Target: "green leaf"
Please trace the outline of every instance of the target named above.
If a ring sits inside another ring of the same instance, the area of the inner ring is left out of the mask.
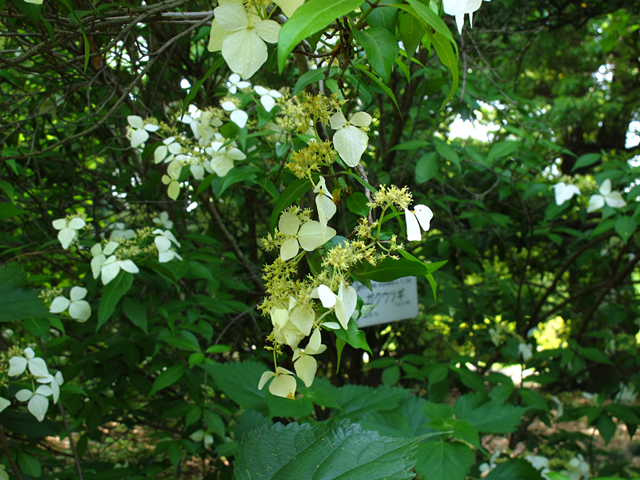
[[[383,27],[375,27],[365,30],[352,30],[353,36],[360,45],[364,47],[367,59],[374,70],[381,78],[384,83],[389,83],[394,62],[398,55],[399,51],[398,43],[393,34]]]
[[[461,171],[461,163],[458,155],[456,151],[449,145],[443,142],[437,141],[435,144],[436,151],[444,158],[453,164],[457,166],[459,171]]]
[[[133,279],[133,274],[124,271],[121,271],[116,278],[111,281],[104,287],[99,305],[98,320],[96,331],[106,322],[113,313],[120,299],[128,292],[132,285]]]
[[[214,345],[212,346],[207,348],[206,353],[221,353],[229,351],[233,350],[232,349],[231,347],[224,345]]]
[[[31,318],[44,317],[50,315],[48,309],[40,298],[38,290],[23,288],[28,286],[25,280],[25,272],[17,265],[13,263],[5,266],[0,266],[0,322],[7,322]]]
[[[348,330],[341,329],[334,330],[336,337],[352,346],[353,348],[366,350],[372,355],[373,355],[368,344],[366,340],[366,336],[363,330],[359,330],[356,321],[350,320],[348,324]]]
[[[487,161],[490,161],[494,159],[503,157],[509,155],[520,148],[520,142],[516,141],[502,141],[493,144],[487,156]]]
[[[12,3],[19,8],[22,12],[30,21],[34,26],[36,31],[40,31],[40,5],[25,2],[24,0],[12,0]]]
[[[447,96],[444,100],[440,108],[442,110],[456,92],[458,87],[459,81],[458,59],[453,50],[451,42],[437,33],[430,32],[431,41],[442,64],[450,69],[453,77],[453,84]]]
[[[282,26],[279,34],[278,43],[278,65],[279,71],[281,74],[289,55],[301,41],[317,32],[325,30],[327,26],[339,17],[348,14],[360,6],[362,2],[361,0],[309,0],[299,7],[287,22]]]
[[[426,275],[429,273],[425,264],[421,262],[418,262],[402,258],[395,260],[389,257],[387,257],[375,266],[370,265],[368,262],[362,263],[356,272],[357,274],[378,282],[387,282],[409,276],[414,276],[418,277]]]
[[[46,318],[30,318],[25,320],[23,325],[25,329],[40,338],[43,338],[49,335],[50,325],[50,321]]]
[[[370,12],[366,19],[367,23],[372,27],[381,27],[394,34],[395,34],[398,9],[393,7],[383,6],[387,1],[380,3],[379,7]]]
[[[416,164],[415,171],[415,175],[416,183],[421,184],[426,182],[433,178],[438,174],[439,168],[439,163],[436,155],[433,151],[429,153],[424,155],[420,158]]]
[[[292,423],[285,426],[280,423],[244,435],[237,450],[235,474],[238,480],[272,479],[276,480],[287,479],[393,480],[410,479],[414,477],[411,469],[415,463],[410,454],[422,437],[411,439],[396,439],[382,436],[376,432],[362,430],[359,425],[353,424],[346,420],[313,425]]]
[[[371,78],[391,99],[395,105],[398,111],[400,111],[396,98],[392,90],[386,85],[377,77],[367,69],[364,65],[356,64],[355,67],[359,70],[363,72]]]
[[[525,388],[520,388],[518,392],[524,403],[527,405],[546,412],[550,411],[546,401],[543,396],[539,393],[533,390]]]
[[[123,302],[123,310],[125,314],[134,325],[140,328],[147,334],[149,333],[148,328],[148,320],[146,310],[142,304],[136,299],[130,297],[126,297]]]
[[[398,30],[407,54],[410,58],[414,56],[415,52],[426,32],[426,31],[421,22],[413,14],[402,11],[398,13]]]
[[[508,461],[497,465],[485,478],[485,480],[543,480],[540,474],[528,461],[521,459],[509,459]]]
[[[196,96],[198,92],[206,80],[221,66],[225,63],[224,58],[220,57],[209,69],[205,74],[203,78],[197,81],[191,88],[185,98],[182,106],[181,117],[183,116],[189,104]]]
[[[13,185],[8,182],[1,180],[0,181],[0,189],[2,189],[10,199],[12,203],[14,202],[15,190],[13,186]]]
[[[479,435],[478,430],[473,426],[469,423],[463,420],[455,420],[453,427],[453,437],[460,440],[464,441],[477,448],[480,448]]]
[[[186,370],[186,365],[175,365],[160,373],[154,382],[151,390],[148,396],[150,396],[162,389],[163,389],[177,382],[182,377]]]
[[[616,425],[609,415],[602,413],[598,418],[596,422],[596,426],[600,434],[605,441],[606,445],[608,445],[610,441],[616,433]]]
[[[292,182],[282,193],[275,205],[270,220],[270,229],[273,231],[278,222],[280,212],[301,198],[305,193],[311,189],[311,184],[310,180],[302,178],[304,179],[298,179]]]
[[[204,370],[211,375],[219,389],[223,391],[229,398],[242,407],[260,412],[264,414],[268,413],[265,397],[265,390],[257,390],[261,375],[269,369],[263,364],[255,362],[249,362],[245,361],[240,363],[232,362],[223,364],[215,362],[210,364],[200,365]]]
[[[409,140],[409,141],[401,143],[393,147],[388,151],[403,150],[415,150],[419,148],[424,147],[431,145],[431,143],[426,141],[420,140]]]
[[[402,8],[404,10],[415,15],[427,25],[429,26],[442,37],[455,46],[457,53],[457,43],[453,38],[451,32],[443,20],[426,5],[419,0],[407,0],[410,5],[411,5],[412,9],[408,8],[405,6],[394,5],[394,7]]]
[[[382,384],[386,386],[393,386],[399,382],[401,374],[399,365],[394,365],[390,367],[383,370],[382,377],[381,375]]]
[[[572,167],[572,172],[579,168],[591,165],[595,163],[600,160],[601,155],[598,153],[589,153],[583,155],[578,158],[573,168]]]
[[[522,200],[525,200],[530,197],[535,195],[536,197],[540,193],[545,192],[550,190],[549,185],[545,184],[534,183],[528,185],[522,197]]]
[[[254,180],[256,176],[260,173],[260,170],[252,166],[244,166],[240,167],[234,167],[222,178],[218,192],[214,187],[214,193],[219,199],[228,188],[237,183],[248,180]]]
[[[451,371],[455,372],[458,376],[463,384],[469,388],[480,391],[486,391],[486,387],[484,383],[484,379],[476,373],[472,372],[467,368],[463,366],[459,368],[451,365],[449,367]]]
[[[634,411],[634,410],[627,406],[613,403],[604,406],[604,410],[606,411],[618,419],[618,420],[628,424],[640,425],[640,419]]]
[[[431,480],[464,480],[474,462],[474,455],[470,447],[460,442],[428,441],[422,444],[418,448],[415,455],[418,459],[415,467],[416,471],[426,479]]]
[[[196,352],[200,352],[200,348],[199,344],[195,341],[189,338],[185,337],[179,337],[169,334],[167,335],[159,336],[158,339],[163,341],[168,344],[174,347],[182,350]]]
[[[494,400],[489,401],[470,411],[457,414],[458,419],[463,419],[467,421],[481,432],[488,433],[509,433],[515,431],[521,421],[522,416],[526,413],[527,409],[503,404]]]
[[[323,67],[318,69],[309,71],[302,75],[297,81],[294,87],[293,91],[292,96],[296,95],[309,84],[315,83],[325,78],[325,74],[327,67]],[[336,67],[332,67],[329,72],[328,78],[331,78],[339,69]]]
[[[578,350],[579,354],[588,359],[596,362],[605,364],[610,365],[614,365],[611,361],[601,350],[594,347],[589,347],[587,348],[583,347],[579,347]]]
[[[22,474],[29,475],[33,477],[40,477],[42,474],[42,469],[41,464],[38,458],[27,453],[22,451],[17,452],[18,463],[20,470]]]
[[[357,385],[349,385],[336,389],[333,396],[340,406],[341,410],[333,414],[338,418],[348,418],[353,421],[358,421],[362,418],[375,412],[395,410],[410,394],[405,390],[399,388],[382,386],[375,388]]]
[[[622,216],[616,220],[615,225],[615,230],[626,244],[628,240],[633,234],[637,228],[637,223],[633,218]]]
[[[27,213],[27,212],[18,208],[11,203],[7,202],[2,202],[4,203],[0,203],[0,220],[4,220],[12,217],[21,215]]]
[[[358,191],[347,197],[346,203],[349,210],[357,215],[362,216],[366,216],[369,214],[370,208],[367,204],[368,200],[366,196]]]

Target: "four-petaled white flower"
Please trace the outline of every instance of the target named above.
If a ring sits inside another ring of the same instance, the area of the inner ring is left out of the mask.
[[[53,394],[52,388],[46,385],[41,385],[34,391],[36,392],[26,389],[22,389],[16,393],[16,399],[23,402],[28,402],[28,410],[35,416],[37,420],[41,422],[44,418],[49,406],[49,401],[47,397]]]
[[[329,309],[334,308],[336,316],[342,327],[347,331],[349,321],[355,310],[357,303],[357,291],[353,286],[345,287],[344,282],[341,281],[337,295],[333,293],[329,287],[323,284],[316,289],[311,293],[312,298],[319,298],[323,306]]]
[[[236,73],[230,74],[229,80],[227,84],[228,91],[232,94],[236,93],[238,89],[244,89],[250,87],[251,83],[246,81],[242,81],[240,76]]]
[[[21,375],[28,368],[31,374],[37,377],[48,377],[49,373],[45,361],[39,357],[35,357],[35,352],[29,346],[23,350],[24,356],[17,355],[10,358],[9,363],[10,367],[7,374],[9,377]]]
[[[170,218],[168,212],[164,211],[162,212],[161,212],[159,217],[155,217],[152,219],[153,223],[154,223],[159,226],[162,225],[165,229],[169,230],[173,228],[173,222]]]
[[[86,224],[82,218],[77,217],[68,221],[64,218],[55,220],[52,223],[54,229],[59,230],[58,236],[57,237],[64,249],[67,249],[78,237],[77,231],[82,229]]]
[[[132,239],[135,235],[135,231],[132,229],[125,229],[125,224],[122,222],[116,222],[112,231],[109,238],[112,241]]]
[[[254,89],[257,94],[261,96],[260,101],[263,106],[267,112],[270,112],[274,107],[276,103],[276,99],[282,97],[282,94],[275,90],[268,90],[261,86],[255,85]]]
[[[567,476],[571,480],[575,480],[588,479],[590,476],[590,470],[589,463],[585,461],[584,457],[580,454],[577,454],[577,456],[571,459],[566,466],[566,470],[562,470],[560,473]]]
[[[527,362],[531,357],[532,359],[532,352],[533,348],[531,344],[521,343],[520,342],[518,349],[519,353],[522,357],[524,362]]]
[[[356,167],[360,162],[361,157],[368,145],[368,136],[365,129],[371,124],[372,119],[370,115],[364,112],[359,112],[354,115],[347,121],[342,112],[339,111],[330,118],[330,124],[332,129],[337,130],[333,137],[334,147],[341,157],[349,167]]]
[[[579,189],[574,185],[568,185],[563,182],[559,182],[553,186],[555,193],[555,199],[558,206],[562,205],[564,203],[569,200],[575,195],[580,195],[581,193]]]
[[[319,222],[311,220],[305,222],[302,226],[298,217],[290,212],[286,212],[281,216],[278,226],[279,230],[286,238],[281,247],[280,252],[280,257],[283,262],[295,257],[298,253],[300,247],[307,251],[312,251],[318,248],[336,235],[336,231],[330,227],[326,227],[324,234],[322,226]]]
[[[87,291],[84,287],[74,286],[70,292],[70,300],[63,296],[59,296],[54,299],[50,307],[50,313],[61,313],[69,308],[69,315],[80,322],[84,322],[91,316],[91,307],[89,303],[82,299],[87,295]]]
[[[321,176],[318,182],[314,189],[314,193],[317,194],[315,201],[317,207],[319,219],[322,229],[323,234],[325,233],[326,227],[329,220],[333,217],[336,212],[336,206],[333,201],[333,197],[327,188],[325,179]]]
[[[311,387],[317,371],[317,362],[312,355],[322,354],[326,350],[326,346],[321,344],[318,348],[313,348],[310,344],[304,350],[298,349],[295,350],[293,355],[294,367],[297,376],[304,382],[307,387]]]
[[[175,156],[182,153],[182,147],[179,143],[175,141],[175,137],[171,136],[164,140],[163,139],[163,144],[157,147],[154,152],[154,163],[158,164],[162,162],[169,163],[174,160]]]
[[[590,197],[589,204],[587,211],[589,213],[602,208],[605,204],[612,208],[619,208],[627,205],[619,192],[611,190],[611,183],[610,179],[606,179],[601,185],[599,191],[600,195],[593,195]]]
[[[432,211],[429,207],[420,204],[415,206],[415,213],[405,208],[405,219],[407,223],[407,237],[408,241],[418,241],[422,239],[421,228],[426,232],[430,229],[430,222],[434,215]]]
[[[149,137],[149,132],[155,132],[160,128],[156,125],[148,123],[145,125],[142,118],[140,116],[132,115],[127,116],[127,120],[131,128],[130,133],[131,146],[134,148],[138,147],[146,142]]]
[[[120,245],[116,242],[109,241],[103,250],[101,243],[98,243],[93,246],[90,251],[93,257],[91,261],[91,266],[94,279],[97,279],[100,274],[102,267],[108,256],[110,256],[116,249]]]
[[[238,126],[238,127],[243,128],[245,127],[248,119],[248,114],[244,111],[240,109],[231,101],[226,101],[221,104],[221,107],[226,111],[230,112],[230,120]]]
[[[210,169],[219,176],[222,177],[226,176],[230,169],[234,167],[234,161],[238,161],[246,159],[246,155],[232,144],[224,147],[222,142],[216,140],[211,143],[211,146],[206,148],[205,151],[212,158],[209,164]],[[204,167],[208,167],[206,163]]]
[[[277,43],[281,25],[272,20],[263,20],[252,11],[247,13],[240,0],[219,0],[219,6],[214,9],[215,18],[212,22],[210,40],[208,47],[210,51],[222,51],[222,55],[231,70],[245,79],[249,78],[266,62],[268,55],[265,41],[269,43]]]
[[[190,435],[189,438],[195,442],[200,442],[202,441],[207,449],[214,443],[214,439],[211,433],[206,432],[200,429]]]
[[[464,15],[468,13],[470,20],[470,28],[472,28],[473,13],[479,9],[482,4],[482,0],[443,0],[443,8],[445,13],[450,15],[455,16],[457,26],[460,34],[464,25]]]
[[[181,256],[171,249],[172,243],[179,247],[181,246],[171,231],[167,230],[163,231],[160,229],[156,229],[151,232],[156,235],[154,242],[158,250],[159,256],[158,262],[165,263],[170,261],[174,258],[178,258],[182,260]]]
[[[52,391],[52,395],[55,405],[58,401],[60,393],[60,386],[62,386],[64,382],[63,374],[59,371],[54,375],[56,376],[50,374],[48,377],[45,377],[36,379],[37,382],[43,384],[48,384]]]
[[[106,285],[110,282],[117,276],[121,269],[130,273],[138,273],[139,269],[131,259],[119,260],[114,254],[106,259],[101,268],[101,279],[104,285]]]
[[[290,296],[288,308],[272,308],[270,314],[273,327],[273,334],[278,343],[289,345],[294,351],[302,339],[309,335],[313,326],[315,318],[315,312],[311,306],[306,306],[298,305],[296,300]]]
[[[260,391],[272,377],[273,379],[269,386],[269,391],[274,395],[295,400],[296,382],[292,372],[281,367],[276,367],[276,373],[270,371],[264,372],[261,377],[258,387]]]

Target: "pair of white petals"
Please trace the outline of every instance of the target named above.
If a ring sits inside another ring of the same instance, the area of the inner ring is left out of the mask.
[[[87,293],[87,291],[84,287],[74,286],[70,292],[70,300],[63,296],[59,296],[54,299],[50,307],[50,313],[61,313],[68,309],[71,317],[80,322],[84,322],[87,321],[91,314],[91,306],[87,301],[83,300]]]
[[[282,367],[277,367],[276,372],[268,371],[263,373],[259,382],[258,389],[261,390],[269,380],[273,379],[269,386],[269,391],[274,395],[290,399],[295,399],[296,382],[292,372]]]
[[[575,195],[580,195],[581,193],[579,189],[574,185],[566,184],[563,182],[553,185],[556,203],[559,206],[569,200]]]
[[[254,90],[257,94],[261,96],[260,101],[263,106],[268,113],[275,107],[276,103],[276,99],[281,98],[282,94],[275,90],[268,90],[261,86],[255,85]]]
[[[445,13],[450,15],[455,16],[456,23],[460,34],[462,33],[462,29],[464,25],[464,18],[465,14],[469,14],[470,28],[472,28],[473,17],[473,13],[477,11],[482,4],[482,0],[443,0],[443,8]]]
[[[606,179],[601,185],[599,189],[599,195],[594,195],[590,197],[589,204],[587,210],[588,213],[598,210],[606,205],[612,208],[620,208],[627,205],[620,192],[612,191],[612,188],[610,179]]]
[[[325,179],[321,176],[318,182],[314,189],[314,191],[317,195],[315,199],[320,223],[322,228],[323,235],[325,235],[328,222],[335,214],[337,209],[335,204],[333,201],[333,197],[327,188]]]
[[[91,262],[92,272],[95,279],[101,274],[101,280],[105,286],[114,279],[118,274],[122,270],[132,273],[137,273],[140,271],[131,259],[120,260],[114,255],[112,255],[119,245],[117,242],[110,242],[102,249],[102,244],[96,244],[92,247],[91,252],[94,257]]]
[[[290,212],[286,212],[280,218],[278,226],[280,232],[286,237],[280,249],[280,260],[285,261],[295,257],[298,253],[301,246],[305,251],[312,251],[318,248],[335,236],[337,231],[330,227],[324,227],[317,221],[310,220],[301,225],[299,218]]]
[[[161,225],[167,230],[169,230],[173,228],[173,222],[170,218],[169,213],[165,211],[164,211],[160,213],[159,217],[155,217],[152,219],[153,223],[154,223],[159,226]]]
[[[149,137],[149,132],[155,132],[160,128],[156,125],[152,124],[144,124],[143,120],[140,116],[132,115],[127,116],[127,120],[132,130],[131,133],[131,146],[135,148],[139,147],[147,141]]]
[[[294,367],[296,374],[304,383],[306,387],[311,387],[317,371],[317,361],[312,356],[323,353],[326,349],[326,345],[319,344],[318,348],[312,348],[310,339],[309,345],[304,350],[298,349],[295,350],[292,360],[295,362]],[[313,332],[319,336],[319,329],[317,329]]]
[[[407,237],[408,241],[420,241],[422,237],[421,229],[426,232],[430,229],[430,222],[434,215],[432,211],[429,207],[420,204],[415,206],[415,213],[405,208],[405,219],[407,223]]]
[[[330,117],[330,124],[332,129],[337,130],[333,137],[334,147],[346,164],[350,167],[356,167],[360,162],[362,155],[365,151],[368,145],[368,135],[362,128],[368,127],[371,123],[372,119],[370,115],[364,112],[359,112],[354,115],[347,121],[342,112],[339,111]]]
[[[226,101],[221,104],[221,106],[225,111],[230,112],[230,120],[238,126],[238,127],[243,128],[246,126],[248,119],[248,114],[244,111],[238,108],[234,103],[230,101]]]
[[[311,293],[312,298],[319,298],[323,306],[328,309],[334,308],[335,314],[343,329],[347,330],[349,321],[354,312],[357,305],[357,291],[353,286],[345,287],[344,282],[341,281],[337,295],[333,293],[329,287],[325,285],[321,285]]]
[[[55,376],[49,374],[48,377],[36,379],[36,382],[49,385],[41,385],[34,391],[26,389],[19,390],[16,394],[16,399],[22,402],[28,402],[28,410],[35,416],[38,421],[43,421],[49,406],[49,401],[47,397],[53,397],[54,404],[58,402],[60,394],[60,387],[64,382],[61,372],[57,372]]]
[[[251,83],[247,81],[243,81],[239,75],[235,73],[231,74],[227,83],[227,86],[229,93],[233,94],[237,93],[238,89],[243,89],[251,87]]]
[[[160,229],[156,229],[151,232],[157,236],[154,238],[154,242],[158,250],[159,256],[158,263],[166,263],[176,258],[182,260],[181,256],[170,247],[174,244],[179,247],[181,246],[171,231],[167,230],[163,231]]]
[[[82,229],[87,223],[81,218],[74,218],[68,221],[67,219],[63,218],[52,221],[53,228],[60,231],[57,237],[64,249],[67,249],[78,237],[78,231]]]
[[[7,374],[9,377],[16,376],[23,374],[28,367],[30,373],[36,377],[49,377],[49,372],[44,359],[35,356],[35,352],[29,346],[23,350],[24,356],[14,356],[9,359],[9,370]]]
[[[234,162],[246,159],[246,155],[236,147],[232,146],[224,147],[222,141],[213,141],[210,147],[205,148],[205,152],[212,157],[209,166],[218,176],[223,177],[234,167]]]

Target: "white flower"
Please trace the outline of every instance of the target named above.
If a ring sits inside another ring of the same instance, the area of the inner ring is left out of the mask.
[[[87,295],[87,291],[84,287],[74,286],[70,292],[70,300],[63,296],[59,296],[54,299],[50,307],[50,313],[60,313],[68,309],[71,317],[81,322],[85,322],[91,315],[91,307],[89,303],[82,299]]]
[[[522,357],[524,362],[527,362],[531,357],[532,359],[532,350],[533,348],[531,344],[520,343],[518,349],[519,353]]]
[[[245,128],[248,118],[248,114],[244,111],[240,109],[231,101],[226,101],[221,104],[221,107],[226,111],[231,112],[230,117],[231,121],[241,128]]]
[[[348,328],[348,323],[355,310],[357,303],[357,292],[353,286],[345,287],[344,282],[341,281],[337,295],[332,292],[329,287],[323,284],[312,292],[311,297],[320,299],[323,306],[328,309],[335,308],[335,314],[341,325],[346,331]]]
[[[169,163],[174,160],[175,156],[182,153],[182,147],[179,143],[175,141],[175,137],[173,136],[163,140],[163,144],[157,147],[154,152],[154,163],[158,164],[162,162]]]
[[[524,458],[537,470],[540,470],[544,468],[548,468],[549,466],[549,460],[547,457],[534,455],[529,455]]]
[[[330,118],[330,124],[332,129],[337,130],[333,137],[334,146],[340,156],[349,167],[356,167],[359,163],[362,155],[366,149],[368,144],[368,136],[365,130],[370,124],[372,120],[371,116],[364,112],[359,112],[352,116],[348,122],[340,110],[339,111]]]
[[[566,470],[562,470],[561,473],[567,476],[572,480],[588,479],[590,471],[589,465],[581,454],[577,454],[577,456],[571,459],[569,463],[566,466]]]
[[[232,3],[228,0],[220,0],[218,7],[214,9],[215,17],[212,24],[208,49],[212,51],[222,50],[222,55],[232,71],[238,74],[245,79],[250,78],[266,61],[268,57],[267,48],[264,42],[277,43],[280,27],[274,20],[263,20],[253,12],[247,12],[241,3]]]
[[[554,402],[555,402],[557,407],[556,410],[555,418],[557,419],[561,418],[564,412],[563,411],[563,403],[555,396],[551,397]]]
[[[229,80],[227,84],[228,91],[232,94],[236,93],[238,89],[242,89],[250,87],[251,83],[246,81],[242,81],[240,76],[236,73],[230,74]]]
[[[491,340],[494,344],[494,345],[499,346],[504,340],[506,336],[506,331],[505,327],[501,324],[496,324],[496,329],[490,327],[489,332]]]
[[[624,383],[620,383],[620,390],[614,399],[614,402],[619,403],[625,404],[629,404],[634,403],[636,399],[638,394],[635,390],[634,386],[630,384],[627,387]]]
[[[127,116],[127,120],[130,126],[130,134],[131,146],[134,148],[138,147],[146,142],[149,137],[149,132],[154,132],[158,130],[158,126],[149,123],[145,125],[142,118],[140,116],[132,115]]]
[[[488,472],[492,470],[497,466],[496,461],[499,456],[500,456],[501,452],[502,451],[496,451],[491,455],[488,463],[484,463],[479,466],[479,469],[481,473],[483,473]]]
[[[407,223],[407,237],[408,241],[418,241],[422,239],[420,227],[426,232],[430,229],[430,222],[434,215],[431,209],[424,205],[415,205],[415,214],[409,210],[405,208],[405,219]]]
[[[590,197],[589,204],[587,211],[589,213],[602,208],[605,204],[612,208],[619,208],[627,205],[619,192],[611,191],[611,183],[610,179],[606,179],[601,185],[599,189],[600,195],[594,195]]]
[[[23,350],[24,356],[14,356],[9,359],[9,363],[10,367],[8,373],[7,373],[9,377],[21,375],[28,368],[31,374],[37,377],[48,377],[49,373],[45,361],[39,357],[35,357],[35,353],[29,346]]]
[[[58,402],[59,397],[60,393],[60,386],[64,384],[64,379],[61,372],[58,371],[55,376],[50,374],[48,377],[40,378],[36,379],[37,382],[43,384],[49,384],[52,391],[53,401],[54,399],[54,404]]]
[[[78,237],[77,231],[82,229],[86,225],[85,221],[81,218],[76,217],[68,221],[64,218],[55,220],[52,223],[54,229],[59,230],[58,236],[57,237],[64,249],[67,249]]]
[[[283,262],[295,257],[298,253],[300,247],[307,251],[312,251],[318,248],[336,235],[336,231],[332,228],[326,226],[326,233],[323,234],[322,226],[319,222],[310,220],[306,222],[301,226],[299,218],[290,212],[286,212],[281,216],[278,226],[279,230],[286,238],[281,247],[280,252],[280,257]]]
[[[329,220],[333,217],[336,212],[336,206],[333,201],[333,197],[326,186],[325,178],[320,177],[318,183],[314,189],[314,193],[317,193],[315,200],[318,211],[319,220],[322,227],[323,234],[325,233],[326,227]]]
[[[156,235],[154,242],[158,250],[159,256],[158,262],[165,263],[170,261],[174,258],[178,258],[182,261],[182,257],[173,250],[171,248],[172,243],[179,247],[181,246],[171,231],[167,230],[163,231],[160,229],[155,229],[152,233]]]
[[[267,112],[270,112],[274,107],[276,103],[275,99],[283,97],[277,90],[268,90],[261,86],[256,85],[254,88],[255,92],[259,95],[261,95],[260,101],[263,106]]]
[[[444,13],[455,16],[457,26],[460,34],[464,25],[464,15],[468,12],[470,20],[470,28],[472,28],[473,13],[479,9],[482,3],[482,0],[443,0]]]
[[[135,236],[135,231],[132,229],[125,229],[125,224],[121,222],[116,222],[113,230],[110,235],[110,241],[125,240],[130,239]]]
[[[273,378],[273,380],[269,386],[269,391],[274,395],[295,400],[296,382],[292,372],[281,367],[276,367],[276,373],[269,371],[263,373],[260,380],[258,387],[260,391],[270,379]]]
[[[315,313],[312,307],[309,306],[305,308],[298,306],[296,300],[290,296],[288,308],[272,308],[270,314],[273,327],[273,334],[277,342],[288,345],[295,351],[300,341],[310,333],[315,317]]]
[[[211,146],[206,148],[205,152],[212,157],[208,167],[220,177],[226,176],[230,169],[234,167],[234,162],[246,159],[246,155],[232,144],[224,147],[222,142],[216,140],[211,143]]]
[[[53,393],[52,389],[46,385],[41,385],[34,392],[27,389],[22,389],[16,393],[16,399],[23,402],[28,401],[28,409],[36,418],[39,422],[43,420],[48,409],[49,403],[47,397],[52,395]]]
[[[106,259],[101,268],[101,279],[104,285],[106,285],[116,277],[121,269],[130,273],[138,273],[139,270],[132,260],[128,259],[124,260],[119,260],[114,254]]]
[[[152,219],[153,223],[154,223],[159,226],[162,225],[165,229],[169,230],[173,228],[173,221],[171,221],[168,212],[164,211],[162,212],[161,212],[159,217],[155,217]]]
[[[209,448],[214,442],[213,436],[209,433],[204,431],[205,430],[200,429],[190,435],[189,438],[194,441],[197,442],[203,441],[205,448]]]
[[[313,348],[309,344],[305,350],[297,349],[295,350],[293,356],[294,366],[297,376],[304,382],[307,387],[311,387],[317,371],[317,361],[311,356],[322,353],[326,350],[326,346],[321,344],[318,348]]]
[[[558,206],[562,205],[564,203],[569,200],[575,195],[580,195],[581,193],[579,189],[574,185],[568,185],[563,182],[559,182],[559,183],[553,186],[555,193],[555,199]]]
[[[583,392],[582,391],[582,395],[587,401],[591,402],[594,406],[599,406],[600,402],[599,395],[595,393]]]
[[[90,251],[93,257],[91,261],[91,266],[94,279],[98,278],[100,274],[102,267],[108,256],[112,254],[116,250],[119,245],[117,242],[113,242],[109,241],[103,250],[102,246],[99,242],[93,246]]]
[[[0,412],[1,412],[7,408],[11,403],[10,400],[0,397]],[[2,478],[0,475],[0,479]]]

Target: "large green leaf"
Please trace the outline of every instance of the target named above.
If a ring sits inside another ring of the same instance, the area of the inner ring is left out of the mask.
[[[25,280],[25,275],[22,269],[16,264],[10,264],[0,268],[0,322],[7,322],[45,316],[50,315],[43,301],[38,296],[38,291],[34,289],[26,289],[27,284]]]
[[[418,448],[415,455],[418,460],[415,466],[417,472],[421,474],[425,479],[432,480],[463,480],[466,476],[474,462],[474,455],[470,447],[460,442],[448,442],[440,441],[434,442],[430,441],[422,444]]]
[[[186,369],[186,365],[175,365],[160,373],[155,380],[152,388],[149,394],[149,396],[153,395],[154,393],[175,383],[182,377]]]
[[[266,365],[255,362],[240,362],[242,363],[231,362],[223,364],[215,362],[209,364],[201,365],[203,369],[211,375],[218,388],[223,391],[226,395],[239,405],[247,409],[255,410],[261,413],[266,414],[268,410],[265,397],[266,388],[262,390],[257,389],[261,376],[267,369]]]
[[[413,57],[420,42],[426,32],[426,31],[421,22],[412,14],[402,11],[398,13],[398,29],[406,52],[409,58]]]
[[[273,479],[319,480],[323,479],[342,480],[397,480],[414,478],[415,474],[410,471],[415,463],[410,454],[422,437],[411,439],[398,439],[382,436],[376,432],[363,430],[359,425],[344,420],[314,425],[290,423],[286,427],[280,423],[246,434],[239,445],[236,457],[235,474],[238,480]]]
[[[357,274],[378,282],[388,282],[404,277],[413,276],[417,277],[427,275],[429,272],[426,265],[421,262],[412,261],[405,258],[394,259],[387,257],[375,266],[373,266],[368,263],[363,263],[360,268],[356,271]]]
[[[521,459],[511,459],[505,463],[501,463],[484,478],[487,480],[543,480],[540,474],[528,461]]]
[[[278,41],[278,69],[282,73],[284,66],[289,55],[293,50],[303,39],[323,30],[337,18],[350,12],[357,8],[362,4],[362,0],[309,0],[298,8],[288,21],[284,24],[280,31]]]
[[[133,274],[123,271],[121,271],[116,278],[111,281],[104,287],[101,299],[99,305],[97,330],[107,321],[114,311],[119,301],[130,289],[133,281]]]
[[[491,400],[462,415],[457,412],[457,417],[467,421],[481,432],[490,433],[507,433],[515,431],[521,421],[522,416],[527,412],[527,409],[503,404],[494,400]]]
[[[431,41],[442,64],[451,70],[453,81],[451,88],[447,96],[442,103],[440,108],[443,109],[456,92],[458,87],[459,82],[458,59],[454,52],[451,42],[441,35],[437,33],[431,33],[430,35]]]
[[[273,231],[277,223],[280,212],[302,197],[311,187],[311,182],[307,179],[298,179],[294,181],[283,191],[275,205],[270,220],[270,229]]]
[[[353,30],[352,32],[357,42],[364,47],[367,59],[372,68],[378,73],[384,82],[388,83],[390,79],[394,62],[398,55],[399,51],[398,43],[394,36],[386,29],[382,27],[376,27],[365,30]]]
[[[509,155],[520,148],[520,142],[516,141],[501,141],[493,144],[487,156],[487,161],[491,161],[491,160]]]
[[[615,225],[615,229],[625,243],[626,243],[636,230],[637,229],[637,225],[636,221],[632,218],[624,216],[620,216],[616,221]]]
[[[6,202],[2,202],[0,205],[0,220],[4,220],[12,217],[21,215],[27,213],[27,212],[16,207],[12,203]]]
[[[349,385],[336,390],[334,395],[342,410],[342,411],[336,414],[336,418],[348,418],[353,421],[358,421],[359,419],[376,412],[385,411],[390,411],[396,409],[405,398],[410,395],[408,391],[394,387],[382,387],[374,388],[365,386]]]

